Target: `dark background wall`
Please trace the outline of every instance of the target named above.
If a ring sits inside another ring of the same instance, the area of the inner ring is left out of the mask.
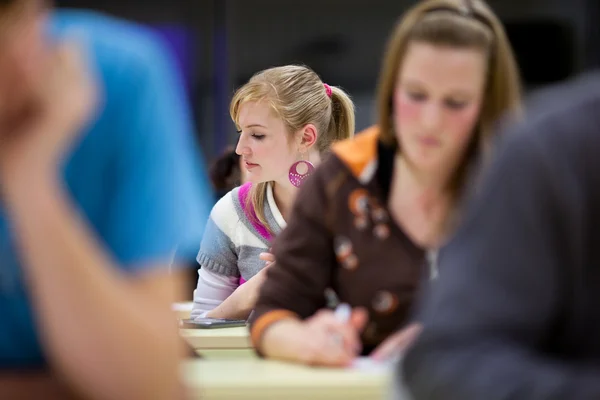
[[[350,92],[357,104],[357,124],[360,129],[372,123],[373,91],[386,38],[398,17],[415,0],[306,0],[300,1],[264,0],[181,0],[177,1],[155,0],[58,0],[59,6],[92,8],[155,26],[175,28],[185,33],[184,47],[178,40],[177,51],[186,53],[182,66],[188,79],[190,96],[197,120],[198,136],[207,154],[219,151],[226,145],[234,143],[236,135],[228,115],[228,101],[234,89],[256,71],[271,66],[289,63],[304,63],[313,68],[329,83],[342,86]],[[600,7],[597,0],[490,0],[490,4],[503,21],[516,52],[525,82],[530,89],[562,80],[580,72],[597,66],[600,61],[600,39],[597,26],[600,19]]]

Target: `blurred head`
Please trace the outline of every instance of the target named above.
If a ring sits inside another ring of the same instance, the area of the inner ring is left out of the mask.
[[[23,100],[30,94],[30,90],[42,76],[42,71],[45,67],[48,53],[45,43],[45,34],[47,14],[47,3],[43,0],[0,0],[0,110],[4,111],[8,108],[18,107]]]
[[[242,169],[241,158],[232,148],[228,148],[221,156],[214,161],[210,168],[209,174],[211,179],[212,185],[219,195],[224,194],[245,182],[245,175]]]
[[[256,184],[272,181],[278,184],[288,184],[288,171],[292,164],[300,160],[306,160],[317,164],[322,153],[327,152],[333,142],[347,138],[354,134],[354,106],[347,94],[339,88],[331,87],[331,98],[328,94],[324,84],[315,72],[307,67],[291,65],[268,69],[255,74],[249,82],[237,90],[232,100],[230,110],[231,116],[239,130],[240,136],[236,151],[240,155],[248,173],[248,180]]]
[[[509,43],[501,23],[486,4],[479,0],[426,0],[411,9],[402,17],[389,41],[378,88],[378,117],[383,140],[391,144],[396,144],[408,164],[420,173],[435,174],[444,171],[450,172],[449,184],[456,189],[460,189],[468,168],[488,147],[493,133],[492,125],[505,113],[519,111],[521,91],[517,66]]]

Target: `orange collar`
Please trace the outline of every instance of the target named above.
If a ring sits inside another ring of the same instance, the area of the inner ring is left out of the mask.
[[[360,182],[365,183],[369,181],[373,176],[376,170],[377,164],[377,145],[379,138],[379,128],[376,126],[372,126],[358,133],[353,137],[334,144],[332,147],[332,151],[348,168],[352,173]]]

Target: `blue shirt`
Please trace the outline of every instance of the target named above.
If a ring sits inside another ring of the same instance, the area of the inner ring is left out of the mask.
[[[91,229],[104,244],[106,249],[125,272],[135,274],[152,265],[168,265],[177,249],[177,255],[195,257],[212,202],[212,195],[194,140],[193,126],[183,87],[166,52],[150,31],[134,24],[91,12],[57,11],[50,22],[51,37],[61,36],[72,28],[83,33],[91,65],[99,83],[102,99],[98,115],[83,132],[65,165],[64,178],[73,203],[87,220]],[[45,365],[44,354],[39,342],[34,315],[10,234],[9,223],[0,210],[0,368],[35,367]],[[85,316],[72,315],[85,323]]]

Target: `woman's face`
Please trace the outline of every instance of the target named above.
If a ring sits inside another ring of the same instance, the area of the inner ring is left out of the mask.
[[[290,166],[298,160],[298,152],[294,150],[290,143],[289,135],[283,121],[276,116],[267,102],[262,101],[258,102],[248,102],[240,105],[238,123],[241,130],[239,140],[235,152],[240,155],[242,168],[246,180],[255,183],[273,181],[282,183],[287,181]]]
[[[471,139],[474,130],[478,121],[483,99],[486,81],[486,58],[483,52],[473,49],[461,49],[438,46],[420,42],[414,42],[409,45],[397,78],[393,101],[394,127],[403,156],[410,165],[420,173],[429,174],[452,171],[459,165]]]

